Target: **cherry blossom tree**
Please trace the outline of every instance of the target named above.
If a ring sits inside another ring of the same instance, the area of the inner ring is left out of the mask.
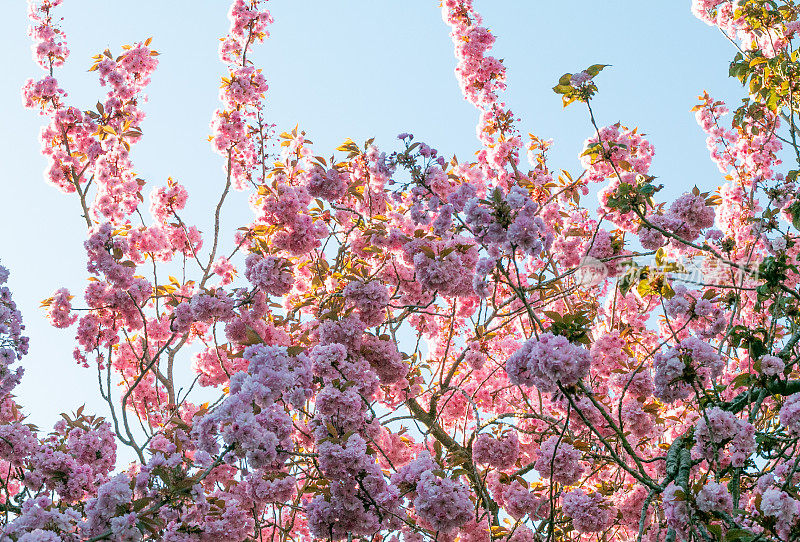
[[[63,287],[42,303],[54,326],[75,332],[74,359],[96,375],[108,412],[65,414],[48,435],[27,424],[13,394],[29,342],[0,266],[0,541],[26,541],[462,540],[788,541],[800,539],[800,292],[800,201],[796,197],[799,156],[796,89],[800,93],[797,41],[800,10],[792,0],[693,0],[692,12],[736,44],[730,73],[743,83],[747,97],[728,119],[729,108],[704,92],[694,110],[721,178],[664,202],[651,163],[655,149],[635,127],[598,125],[592,105],[603,63],[563,76],[553,88],[566,106],[586,108],[587,134],[579,172],[555,169],[548,160],[549,141],[520,133],[516,116],[503,101],[507,67],[490,53],[495,39],[469,0],[442,0],[441,11],[455,47],[456,75],[464,96],[479,112],[475,161],[448,159],[410,133],[384,143],[346,141],[334,151],[316,151],[303,130],[283,131],[269,121],[268,76],[248,58],[274,23],[262,0],[233,0],[219,54],[225,69],[209,140],[222,162],[218,200],[208,204],[214,229],[203,234],[183,217],[190,191],[177,180],[142,179],[134,172],[133,150],[142,137],[144,93],[159,59],[149,39],[95,56],[90,69],[108,92],[92,106],[73,104],[55,76],[70,54],[57,12],[62,0],[29,0],[34,57],[46,74],[23,87],[23,101],[46,121],[40,138],[48,182],[71,198],[88,231],[83,244],[89,281],[79,301]],[[247,191],[252,214],[234,231],[223,231],[221,220],[231,191]],[[117,465],[118,446],[130,450],[134,463]]]

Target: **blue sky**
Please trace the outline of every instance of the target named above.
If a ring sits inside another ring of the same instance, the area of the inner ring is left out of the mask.
[[[523,119],[520,130],[555,139],[550,166],[577,172],[582,142],[592,132],[585,109],[576,104],[564,110],[551,88],[561,75],[598,63],[612,64],[597,79],[600,91],[592,108],[603,126],[619,121],[645,132],[657,151],[651,170],[674,196],[696,185],[712,190],[721,180],[705,149],[705,139],[690,110],[704,89],[735,107],[743,92],[739,84],[726,76],[735,49],[723,36],[690,15],[690,1],[576,0],[567,3],[541,0],[475,0],[475,4],[498,39],[493,52],[508,68],[507,103]],[[306,2],[275,0],[269,2],[275,21],[270,39],[251,57],[269,78],[269,115],[281,131],[298,125],[307,132],[319,154],[328,155],[348,136],[359,142],[374,136],[380,148],[390,151],[397,147],[396,134],[410,131],[448,156],[469,159],[478,147],[475,137],[476,111],[463,100],[453,74],[452,46],[436,0],[313,0]],[[0,89],[0,259],[11,271],[11,286],[24,315],[32,345],[19,395],[31,422],[48,429],[61,413],[87,403],[87,410],[107,414],[98,396],[95,370],[78,368],[72,359],[74,331],[50,328],[38,304],[63,285],[79,296],[85,283],[84,225],[76,201],[43,182],[44,159],[39,154],[38,132],[45,119],[22,107],[19,88],[26,79],[44,73],[31,60],[24,1],[14,0],[0,5],[0,43],[5,54]],[[66,67],[56,73],[72,104],[86,110],[104,94],[89,69],[91,55],[152,36],[161,62],[150,87],[143,141],[133,149],[137,172],[154,187],[171,176],[190,188],[189,214],[203,231],[210,228],[210,209],[224,182],[220,158],[211,152],[206,136],[224,66],[217,60],[217,39],[227,31],[227,0],[140,0],[134,3],[104,0],[67,0],[60,9],[72,54]],[[231,231],[251,218],[241,193],[227,207],[225,223]]]

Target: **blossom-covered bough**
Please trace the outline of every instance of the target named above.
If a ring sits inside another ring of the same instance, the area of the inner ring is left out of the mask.
[[[800,88],[796,40],[799,10],[791,0],[693,0],[694,15],[722,30],[739,48],[730,70],[747,88],[749,97],[726,124],[726,105],[704,94],[695,112],[723,178],[665,203],[650,167],[654,149],[638,130],[620,124],[600,127],[591,105],[601,64],[562,77],[554,88],[566,105],[584,104],[591,125],[578,174],[550,169],[547,140],[520,134],[515,116],[502,101],[507,68],[489,53],[495,39],[468,0],[443,0],[441,9],[456,48],[456,74],[464,95],[479,111],[477,161],[450,160],[406,133],[393,153],[348,140],[326,159],[298,129],[278,134],[265,103],[268,77],[248,58],[274,21],[260,0],[234,0],[219,54],[226,67],[209,140],[224,163],[219,199],[209,205],[214,228],[204,235],[184,218],[188,189],[172,178],[150,190],[133,168],[132,150],[142,137],[144,91],[159,60],[149,40],[97,55],[91,66],[109,92],[89,109],[72,105],[54,74],[69,54],[56,12],[61,0],[30,0],[35,57],[48,74],[24,85],[23,100],[48,120],[41,139],[48,181],[74,199],[87,227],[85,248],[89,281],[80,304],[63,288],[43,302],[55,327],[76,329],[75,360],[96,372],[107,415],[67,414],[47,436],[26,425],[11,392],[22,374],[13,366],[27,351],[20,315],[3,284],[9,273],[0,267],[0,541],[153,540],[178,541],[313,540],[511,540],[786,541],[800,539],[800,292],[800,212],[796,170],[783,166],[781,157],[800,163],[796,118]],[[233,232],[221,231],[221,217],[231,190],[249,191],[252,219]],[[135,463],[116,466],[119,444],[131,449]],[[599,204],[586,200],[593,184],[599,185]]]

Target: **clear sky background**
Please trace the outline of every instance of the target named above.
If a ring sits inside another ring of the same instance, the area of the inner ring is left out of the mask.
[[[585,110],[579,103],[564,110],[551,88],[563,73],[577,71],[595,63],[613,64],[596,79],[600,90],[592,108],[602,126],[620,121],[645,132],[657,151],[651,170],[667,188],[663,197],[676,196],[694,185],[711,190],[721,182],[718,170],[708,157],[704,137],[690,110],[704,89],[735,107],[744,93],[737,81],[727,78],[728,64],[736,50],[720,33],[691,16],[689,0],[571,0],[476,0],[475,5],[498,39],[492,52],[508,66],[507,103],[522,120],[520,130],[555,139],[550,166],[579,172],[578,158],[585,138],[593,133]],[[268,112],[281,131],[298,125],[307,132],[318,154],[328,155],[348,136],[359,142],[375,136],[377,145],[388,152],[397,148],[396,134],[409,131],[447,155],[469,160],[478,147],[475,137],[476,111],[463,99],[452,71],[455,65],[448,28],[442,21],[437,0],[273,0],[268,3],[275,19],[270,39],[251,56],[269,79]],[[45,119],[22,107],[19,88],[27,78],[43,74],[31,57],[24,0],[2,0],[0,7],[0,48],[3,52],[3,73],[0,83],[0,261],[11,270],[11,286],[25,318],[32,349],[24,361],[26,373],[18,393],[30,421],[47,430],[61,413],[87,403],[87,409],[106,416],[106,406],[99,400],[95,369],[80,369],[72,359],[74,330],[55,330],[46,321],[38,303],[60,287],[69,287],[81,307],[86,275],[83,242],[87,236],[77,201],[45,183],[38,134]],[[67,65],[56,73],[70,104],[87,110],[104,94],[94,73],[88,73],[92,55],[152,36],[161,61],[149,90],[143,141],[134,147],[133,159],[138,172],[153,188],[171,176],[190,188],[189,218],[204,231],[210,231],[212,207],[224,183],[221,158],[213,153],[206,138],[224,66],[217,59],[218,38],[226,33],[228,0],[68,0],[59,9],[72,53]],[[243,194],[236,195],[225,210],[227,232],[252,220]]]

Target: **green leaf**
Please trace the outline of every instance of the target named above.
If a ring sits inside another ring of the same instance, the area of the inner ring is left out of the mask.
[[[792,224],[795,229],[800,230],[800,200],[796,200],[788,209],[788,210],[792,218]]]
[[[553,311],[544,311],[543,314],[545,315],[553,321],[556,322],[560,321],[562,317],[560,313]]]
[[[725,536],[725,541],[740,540],[744,539],[746,540],[751,539],[755,536],[750,532],[744,529],[733,528],[728,530]]]
[[[735,377],[731,383],[731,388],[735,389],[740,387],[749,385],[749,384],[753,378],[753,375],[749,373],[742,373]]]
[[[585,70],[588,73],[593,77],[597,75],[599,73],[606,67],[610,66],[611,65],[600,64],[596,64],[591,66]]]

